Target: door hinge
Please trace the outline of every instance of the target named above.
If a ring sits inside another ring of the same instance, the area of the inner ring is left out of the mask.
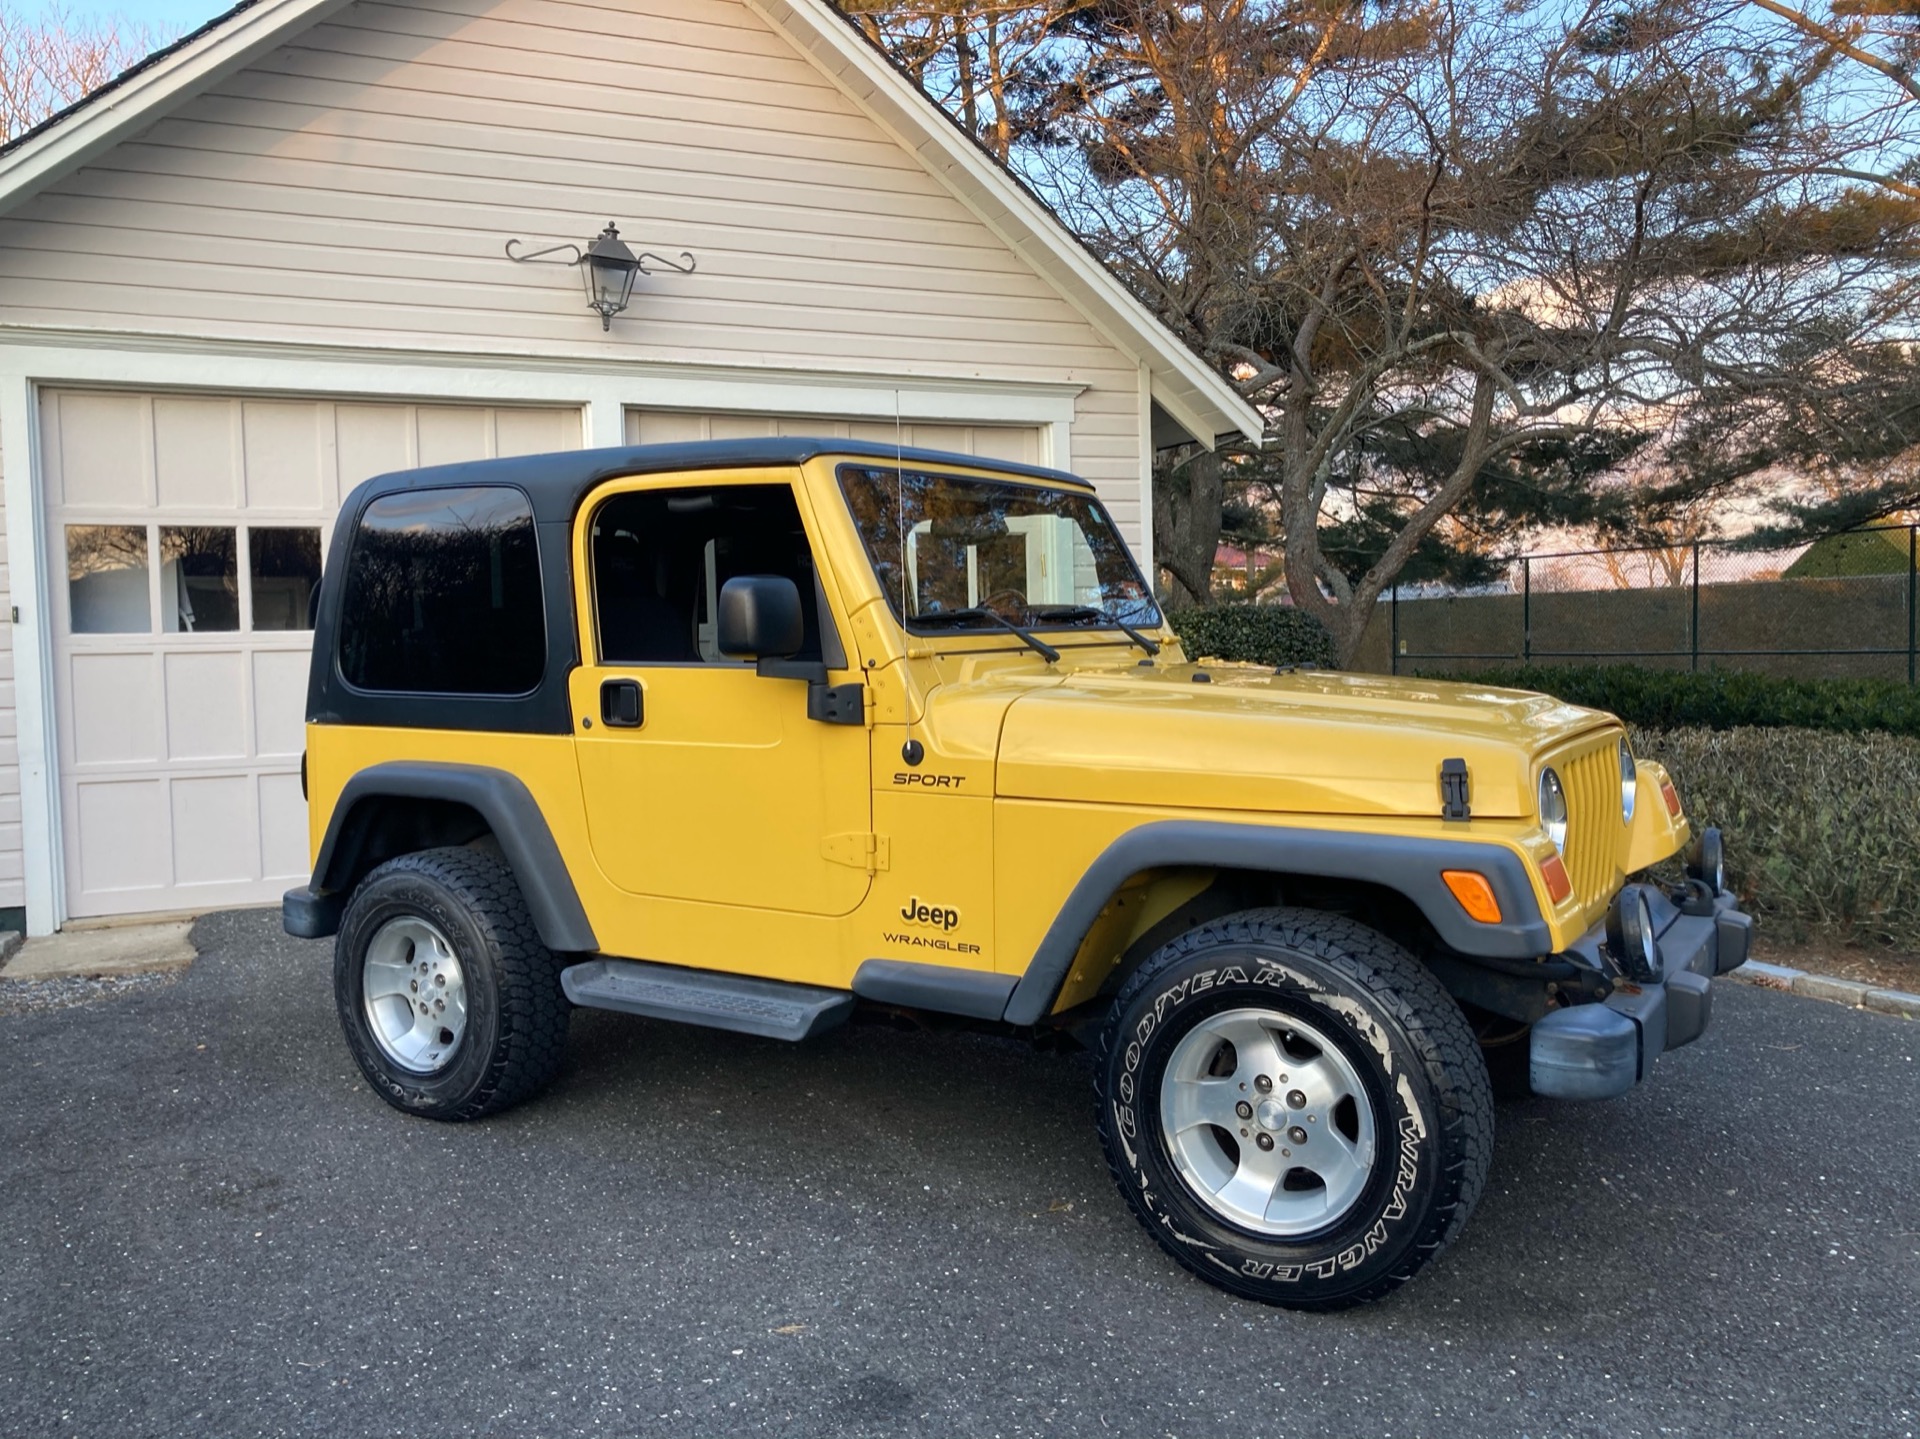
[[[867,688],[863,683],[855,682],[836,686],[817,684],[810,685],[807,694],[807,714],[810,719],[832,724],[859,725],[866,723]]]
[[[822,855],[829,862],[872,873],[889,870],[889,840],[873,833],[854,833],[828,836],[822,840]]]

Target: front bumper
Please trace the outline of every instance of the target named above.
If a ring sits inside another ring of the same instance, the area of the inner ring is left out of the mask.
[[[1607,949],[1604,923],[1583,936],[1561,958],[1608,977],[1610,991],[1603,1000],[1554,1010],[1534,1024],[1530,1038],[1530,1084],[1535,1093],[1558,1098],[1611,1098],[1648,1077],[1659,1054],[1693,1041],[1706,1029],[1711,1017],[1711,979],[1743,964],[1748,957],[1752,924],[1731,893],[1693,881],[1678,900],[1652,885],[1638,886],[1647,899],[1657,937],[1659,978],[1647,983],[1628,979]]]

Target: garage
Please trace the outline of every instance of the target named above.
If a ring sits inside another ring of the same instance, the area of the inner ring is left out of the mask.
[[[578,447],[582,432],[578,409],[369,403],[168,393],[46,390],[40,408],[49,569],[65,581],[50,587],[66,900],[72,918],[270,902],[308,872],[306,814],[299,776],[309,649],[308,606],[340,500],[361,478],[400,467]]]

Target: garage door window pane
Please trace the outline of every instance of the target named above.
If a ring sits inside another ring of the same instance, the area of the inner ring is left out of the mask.
[[[311,630],[310,600],[321,574],[320,531],[313,528],[251,528],[249,534],[251,594],[254,630]]]
[[[145,526],[117,525],[67,526],[66,532],[73,633],[148,633],[151,628],[148,582],[148,534]]]
[[[160,528],[162,632],[174,633],[235,631],[239,626],[236,529],[230,527],[194,526]]]
[[[418,491],[381,497],[368,506],[353,542],[343,596],[339,664],[346,682],[362,689],[422,693],[517,695],[533,691],[545,670],[544,609],[532,514],[526,497],[518,489],[492,486]]]

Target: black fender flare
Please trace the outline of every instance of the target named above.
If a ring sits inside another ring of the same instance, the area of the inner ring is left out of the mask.
[[[373,799],[423,799],[465,804],[482,818],[495,837],[520,886],[543,943],[555,952],[596,952],[599,946],[562,856],[536,800],[520,778],[497,768],[443,762],[386,762],[363,769],[350,778],[335,803],[303,903],[308,911],[321,911],[305,921],[301,933],[334,933],[349,888],[361,875],[365,834],[353,822],[363,802]],[[291,922],[298,890],[282,905]]]
[[[1008,1001],[1003,1019],[1017,1025],[1033,1025],[1050,1013],[1086,935],[1115,892],[1136,874],[1160,867],[1214,868],[1300,874],[1373,883],[1401,894],[1421,911],[1443,942],[1464,955],[1528,960],[1552,951],[1551,930],[1540,912],[1525,865],[1516,853],[1498,844],[1464,839],[1407,837],[1210,821],[1164,821],[1145,824],[1119,837],[1093,862],[1068,896]],[[1486,876],[1499,903],[1503,921],[1492,925],[1467,917],[1440,877],[1443,869],[1469,869]]]

